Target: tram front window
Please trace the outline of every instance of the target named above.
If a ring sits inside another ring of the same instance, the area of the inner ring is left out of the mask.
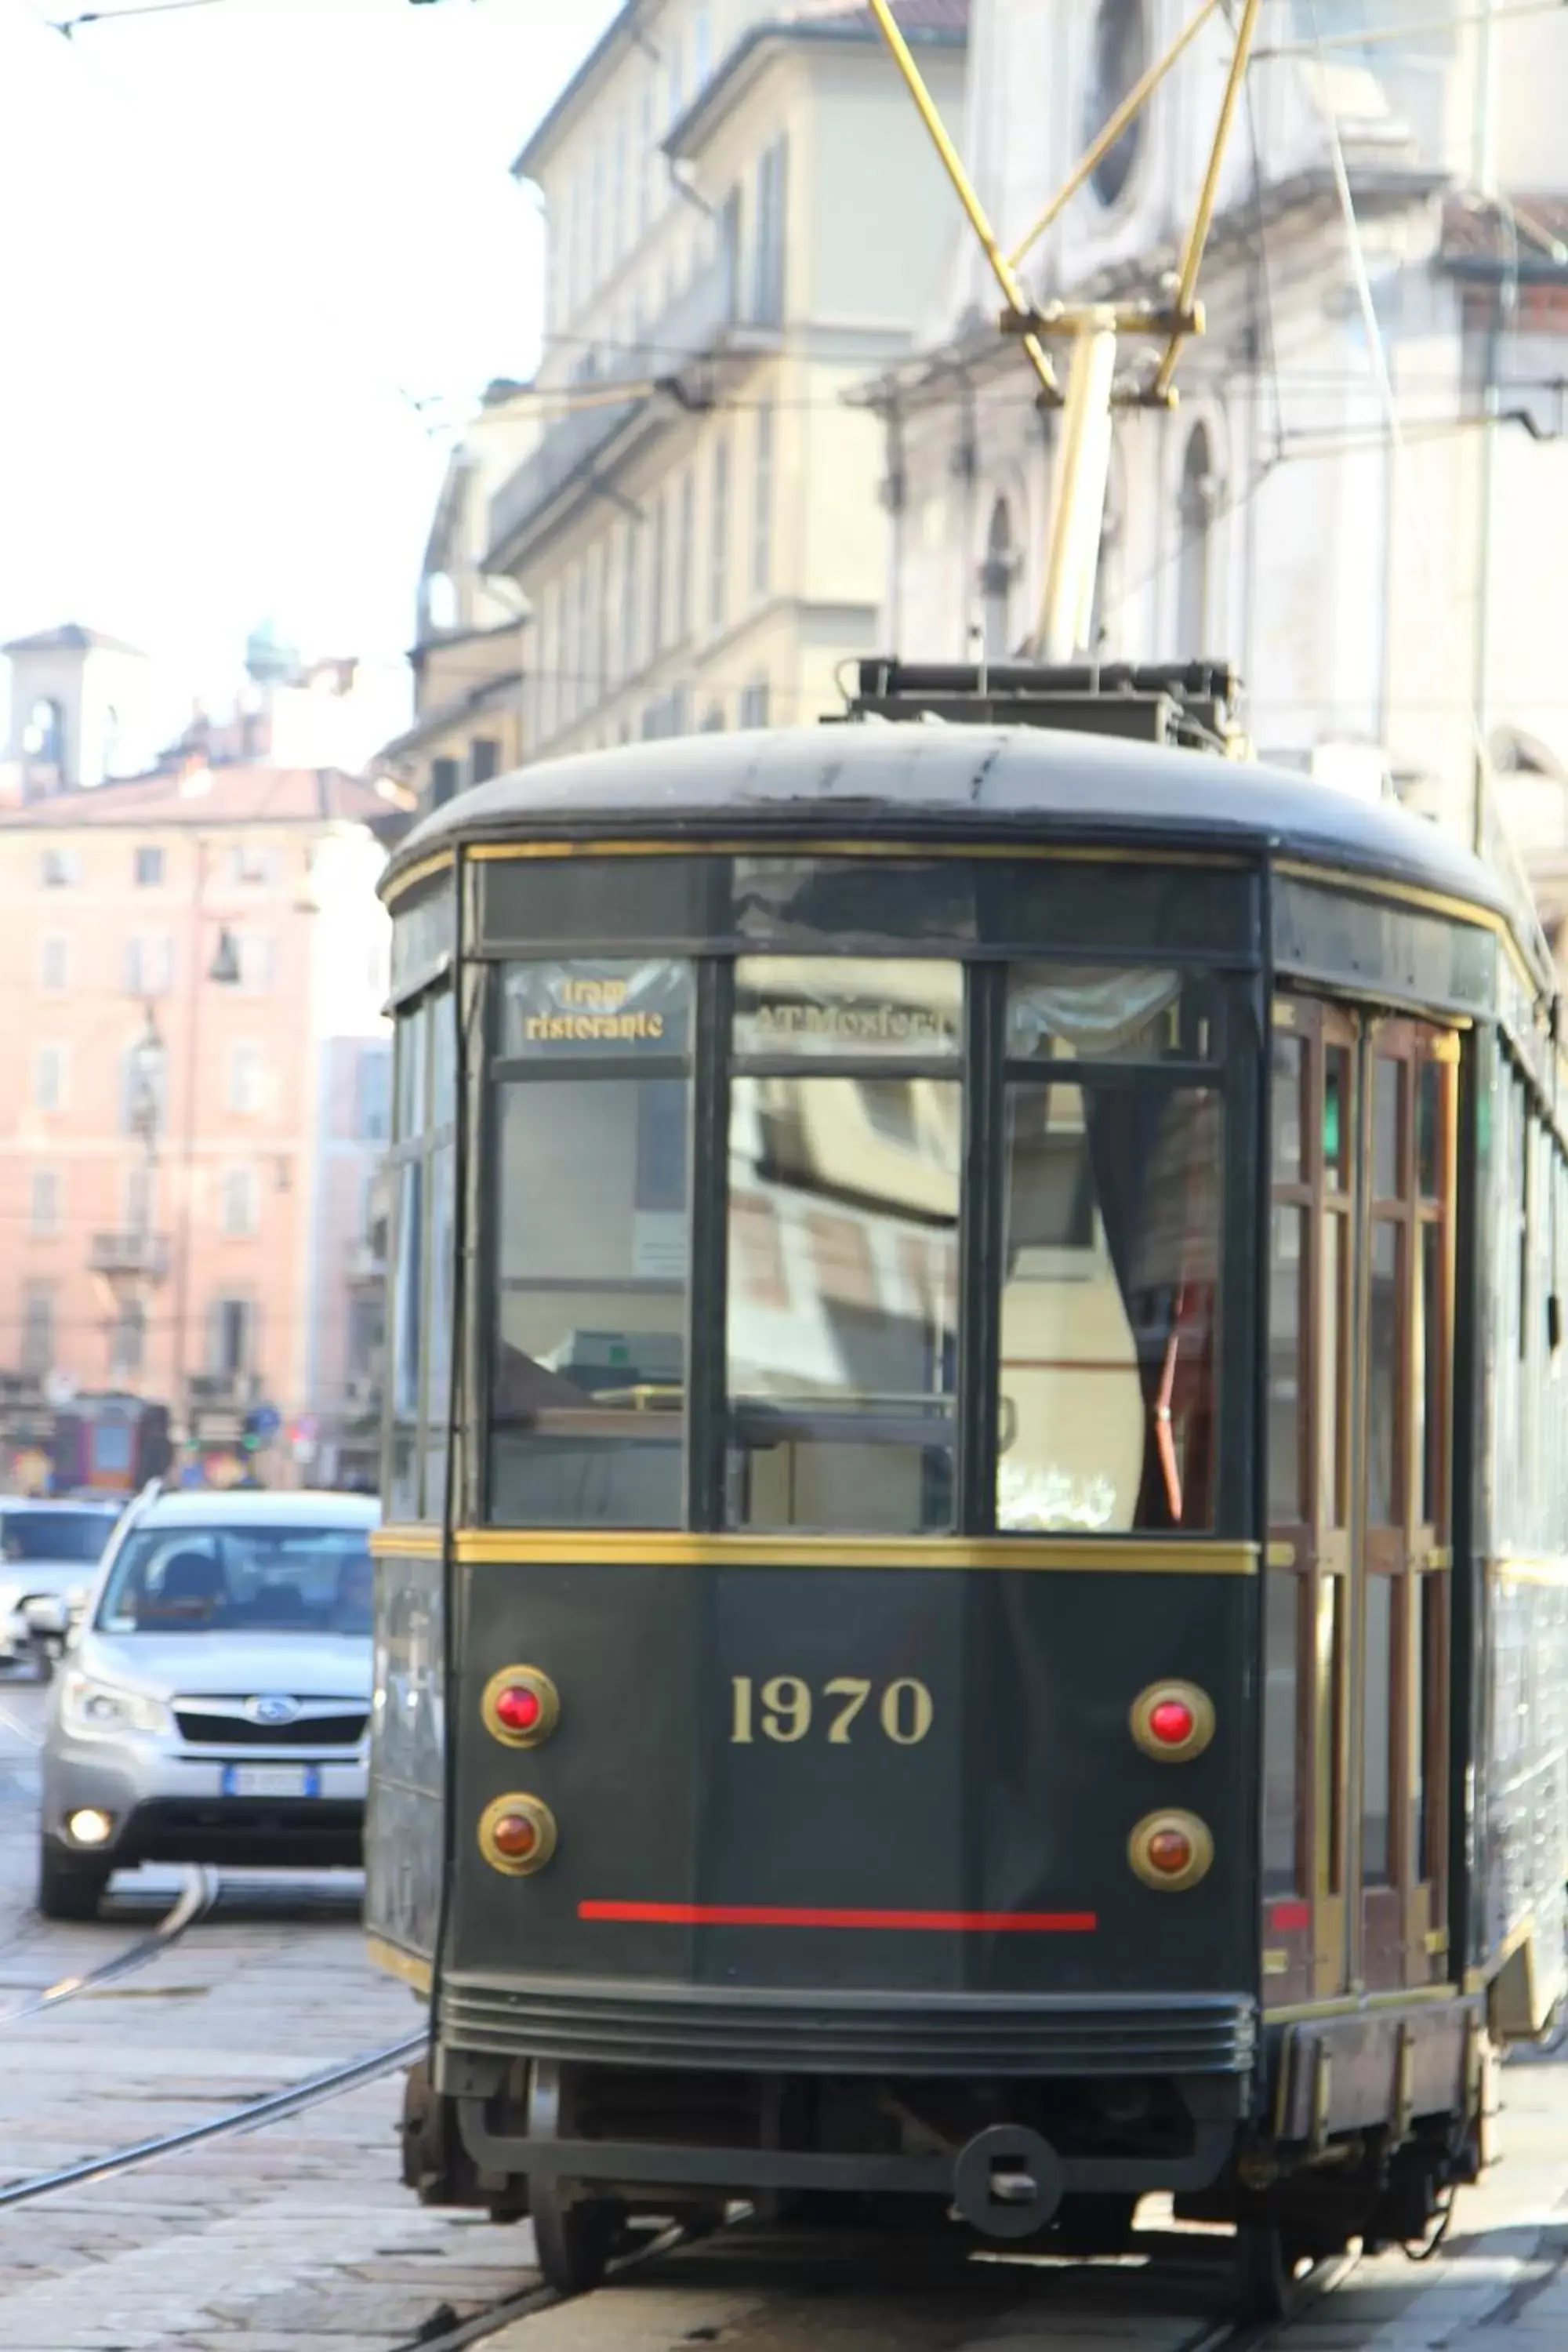
[[[942,1532],[952,1527],[963,1087],[958,1077],[963,991],[958,966],[936,961],[744,958],[736,974],[736,1074],[731,1081],[728,1266],[729,1518],[732,1526],[908,1534]]]
[[[491,1398],[491,1514],[500,1524],[674,1528],[682,1522],[689,1212],[689,1081],[681,1067],[689,1007],[687,967],[595,964],[591,966],[513,966],[508,971],[497,1117],[496,1314]]]
[[[1173,1086],[1152,1076],[1083,1085],[1058,1081],[1009,1085],[1006,1106],[1005,1253],[1001,1307],[997,1526],[1005,1530],[1203,1530],[1213,1526],[1215,1345],[1221,1166],[1219,1098],[1211,1089]]]

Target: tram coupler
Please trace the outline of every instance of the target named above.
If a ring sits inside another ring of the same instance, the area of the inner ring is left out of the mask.
[[[985,2128],[968,2142],[958,2156],[953,2171],[953,2203],[958,2214],[981,2234],[999,2240],[1023,2239],[1037,2233],[1056,2216],[1066,2187],[1065,2165],[1057,2151],[1039,2133],[1023,2126],[999,2125]]]

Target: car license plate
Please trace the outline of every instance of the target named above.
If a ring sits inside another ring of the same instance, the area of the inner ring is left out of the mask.
[[[223,1769],[222,1793],[226,1796],[242,1798],[311,1798],[320,1794],[320,1776],[317,1768],[300,1765],[231,1765]]]

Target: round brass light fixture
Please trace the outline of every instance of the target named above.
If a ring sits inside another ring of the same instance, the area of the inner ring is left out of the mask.
[[[1207,1694],[1189,1681],[1171,1680],[1152,1684],[1137,1696],[1130,1712],[1130,1727],[1138,1748],[1153,1760],[1181,1763],[1197,1757],[1210,1745],[1215,1729],[1215,1710]]]
[[[1206,1825],[1192,1812],[1172,1810],[1147,1814],[1133,1829],[1128,1842],[1128,1858],[1133,1872],[1145,1885],[1161,1892],[1183,1891],[1198,1884],[1208,1873],[1214,1859],[1214,1840]]]
[[[555,1853],[558,1832],[552,1812],[540,1799],[525,1793],[510,1792],[493,1800],[481,1813],[478,1828],[479,1845],[487,1864],[505,1875],[525,1876],[542,1869]]]
[[[487,1683],[481,1699],[482,1718],[492,1736],[505,1745],[521,1748],[536,1747],[551,1735],[560,1719],[559,1692],[550,1676],[538,1667],[516,1664],[499,1670]]]

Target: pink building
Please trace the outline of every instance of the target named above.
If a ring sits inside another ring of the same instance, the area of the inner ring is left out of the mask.
[[[376,1173],[387,1131],[391,1045],[384,1018],[386,927],[374,887],[400,812],[379,790],[332,770],[188,765],[184,768],[0,811],[0,1396],[16,1412],[77,1390],[122,1389],[170,1406],[177,1430],[200,1454],[221,1454],[258,1407],[275,1410],[282,1433],[259,1465],[268,1482],[366,1475],[374,1470],[382,1330]]]

